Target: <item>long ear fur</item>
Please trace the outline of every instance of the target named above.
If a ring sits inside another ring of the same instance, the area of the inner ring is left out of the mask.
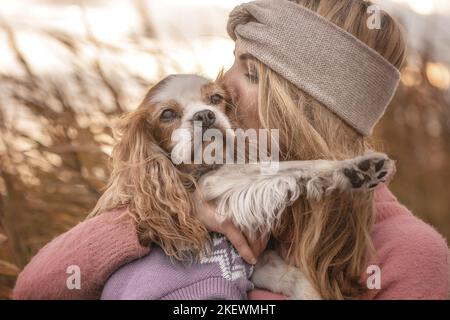
[[[97,215],[104,211],[123,205],[128,205],[128,210],[135,220],[141,244],[146,245],[156,243],[164,250],[166,254],[179,260],[183,260],[193,255],[197,256],[207,243],[208,234],[204,226],[193,215],[193,205],[188,191],[182,181],[186,176],[179,172],[153,138],[150,126],[147,120],[147,109],[140,107],[139,109],[126,115],[120,119],[118,127],[119,143],[114,147],[112,155],[112,170],[111,177],[106,190],[89,216]]]

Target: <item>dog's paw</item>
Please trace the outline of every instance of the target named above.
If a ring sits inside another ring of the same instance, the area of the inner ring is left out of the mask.
[[[284,294],[284,295],[290,297],[293,293],[295,282],[295,275],[292,271],[292,267],[288,266],[284,260],[273,250],[266,250],[261,256],[255,266],[251,279],[254,285],[259,288],[268,290],[272,292]]]
[[[263,253],[255,267],[251,280],[256,287],[269,290],[269,291],[282,294],[291,300],[318,300],[322,298],[320,296],[302,272],[296,267],[288,265],[275,251],[268,250]]]
[[[395,162],[386,155],[382,153],[369,152],[364,155],[350,159],[331,163],[324,169],[319,170],[306,182],[306,195],[308,199],[320,201],[324,195],[327,195],[336,190],[343,192],[354,190],[372,190],[381,183],[385,182],[393,176],[395,172]]]
[[[389,158],[386,154],[371,152],[362,156],[349,160],[344,161],[342,166],[338,171],[338,175],[345,177],[350,185],[353,189],[371,190],[378,186],[379,184],[387,181],[395,172],[395,162]]]

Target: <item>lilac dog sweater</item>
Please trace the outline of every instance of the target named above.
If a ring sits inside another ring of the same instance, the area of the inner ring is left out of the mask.
[[[161,299],[165,300],[228,299],[247,299],[247,291],[253,290],[253,284],[248,280],[254,268],[243,261],[229,241],[223,236],[215,234],[212,236],[213,246],[210,254],[203,253],[199,262],[188,264],[172,260],[166,255],[160,247],[154,246],[148,255],[125,265],[115,272],[107,281],[102,293],[101,299],[150,300]]]

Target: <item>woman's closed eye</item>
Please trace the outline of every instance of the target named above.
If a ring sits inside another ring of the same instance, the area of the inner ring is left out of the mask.
[[[249,66],[248,71],[245,75],[249,81],[253,84],[257,84],[259,81],[258,73],[255,66]]]

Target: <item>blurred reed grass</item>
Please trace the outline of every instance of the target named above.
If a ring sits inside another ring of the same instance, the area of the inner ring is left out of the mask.
[[[49,30],[37,30],[40,36],[51,38],[67,49],[71,56],[72,72],[63,77],[36,74],[17,44],[15,32],[5,23],[0,21],[0,30],[7,34],[7,43],[21,68],[21,72],[17,74],[8,74],[0,71],[0,299],[9,298],[18,273],[36,252],[55,236],[67,230],[84,219],[97,200],[108,177],[108,155],[114,142],[111,127],[113,119],[131,107],[129,101],[138,101],[152,83],[121,65],[108,65],[100,58],[104,52],[120,53],[122,48],[101,42],[93,36],[86,23],[87,39],[79,39],[61,31]],[[156,48],[150,50],[141,46],[139,39],[130,39],[141,51],[156,58],[159,66],[165,63],[176,69],[177,65]],[[95,59],[86,58],[81,52],[86,45],[98,51]],[[145,21],[144,37],[153,37],[150,21]],[[162,77],[164,72],[162,68],[157,71]],[[142,1],[136,1],[138,7]]]
[[[36,252],[55,236],[67,230],[84,219],[97,200],[108,177],[108,155],[114,142],[111,127],[113,119],[130,107],[129,103],[141,97],[151,83],[122,66],[105,64],[100,54],[94,59],[86,59],[81,53],[81,47],[87,43],[99,52],[109,51],[116,52],[122,49],[100,42],[88,31],[88,39],[78,39],[63,32],[52,30],[37,30],[41,35],[57,41],[71,54],[72,73],[63,77],[36,74],[17,45],[14,31],[3,22],[0,29],[7,34],[8,45],[22,69],[21,74],[7,74],[0,71],[0,298],[9,299],[16,276]],[[427,52],[422,53],[420,63],[405,69],[404,74],[414,80],[402,85],[391,106],[376,131],[375,142],[394,158],[398,160],[398,171],[391,187],[400,200],[416,214],[433,225],[448,238],[450,233],[450,104],[448,91],[440,89],[430,83],[426,69],[433,60],[431,47]],[[157,48],[151,51],[141,47],[142,52],[155,56],[158,60],[159,75],[165,73],[162,65],[169,63],[176,68],[176,61],[171,61]],[[142,38],[154,38],[154,31],[148,17],[142,16],[143,24]],[[138,45],[141,39],[129,39]],[[130,84],[137,90],[128,91]]]

